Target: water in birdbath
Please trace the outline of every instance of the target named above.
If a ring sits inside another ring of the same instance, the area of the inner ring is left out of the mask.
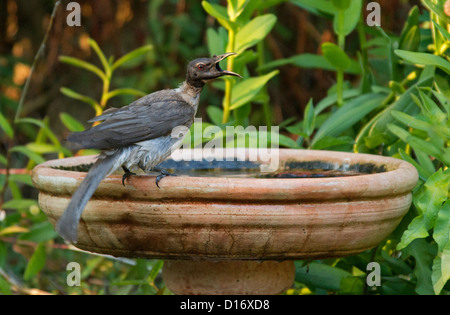
[[[207,177],[253,178],[282,178],[286,179],[313,178],[347,177],[386,172],[386,167],[383,165],[376,165],[371,163],[361,164],[352,164],[346,161],[342,163],[331,163],[318,160],[314,161],[288,161],[277,170],[269,173],[261,172],[259,163],[248,161],[208,161],[204,160],[200,161],[174,161],[169,159],[159,165],[158,168],[167,170],[180,176]],[[86,172],[92,165],[86,164],[69,167],[58,167],[59,169]],[[116,174],[122,174],[122,170],[118,170]],[[145,173],[138,173],[139,176]]]

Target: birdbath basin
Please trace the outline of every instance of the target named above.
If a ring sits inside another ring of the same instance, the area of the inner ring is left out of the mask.
[[[164,166],[179,176],[163,178],[158,189],[155,184],[155,176],[143,175],[132,176],[122,185],[122,174],[114,174],[103,180],[85,209],[79,226],[77,247],[87,251],[123,257],[157,259],[164,259],[163,276],[166,286],[177,294],[278,294],[292,286],[295,272],[294,260],[330,258],[357,254],[376,246],[395,229],[409,209],[412,199],[411,191],[418,181],[417,169],[405,161],[381,156],[335,152],[280,149],[278,169],[270,173],[260,173],[260,166],[267,162],[233,161],[166,161]],[[39,204],[54,225],[62,214],[75,190],[87,173],[80,171],[95,161],[96,156],[85,156],[48,161],[33,169],[32,181],[39,190]],[[205,153],[199,149],[191,152]]]

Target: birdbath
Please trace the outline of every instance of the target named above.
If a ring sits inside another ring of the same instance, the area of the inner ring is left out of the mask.
[[[375,247],[395,229],[409,209],[412,199],[411,191],[418,181],[417,169],[405,161],[381,156],[335,152],[280,149],[278,169],[270,173],[261,173],[260,168],[266,161],[212,161],[205,159],[198,161],[166,161],[164,166],[179,176],[163,178],[158,189],[155,184],[155,176],[143,175],[132,176],[122,185],[122,174],[114,174],[103,180],[85,209],[79,226],[77,247],[88,251],[122,257],[156,259],[164,259],[163,278],[167,287],[176,294],[279,294],[292,286],[295,273],[294,260],[308,260],[353,255]],[[62,214],[75,190],[87,173],[81,171],[96,160],[96,156],[83,156],[45,162],[34,169],[32,177],[34,185],[39,189],[39,204],[54,225]],[[208,153],[194,149],[195,153]]]

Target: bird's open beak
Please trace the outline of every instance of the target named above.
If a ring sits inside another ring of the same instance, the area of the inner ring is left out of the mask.
[[[229,71],[221,69],[219,63],[223,60],[230,56],[235,55],[237,54],[232,52],[230,53],[226,53],[218,56],[214,55],[213,58],[215,59],[215,63],[216,69],[220,74],[220,76],[230,75],[232,76],[236,76],[242,78],[242,76],[234,72]]]

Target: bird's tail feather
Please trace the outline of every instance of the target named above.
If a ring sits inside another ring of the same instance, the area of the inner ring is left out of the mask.
[[[112,172],[117,161],[121,156],[120,152],[116,152],[115,154],[106,156],[105,158],[98,159],[90,169],[88,173],[72,197],[69,204],[57,223],[56,228],[57,232],[67,241],[72,243],[76,243],[77,239],[78,225],[83,211],[86,205],[96,190],[102,179]]]

